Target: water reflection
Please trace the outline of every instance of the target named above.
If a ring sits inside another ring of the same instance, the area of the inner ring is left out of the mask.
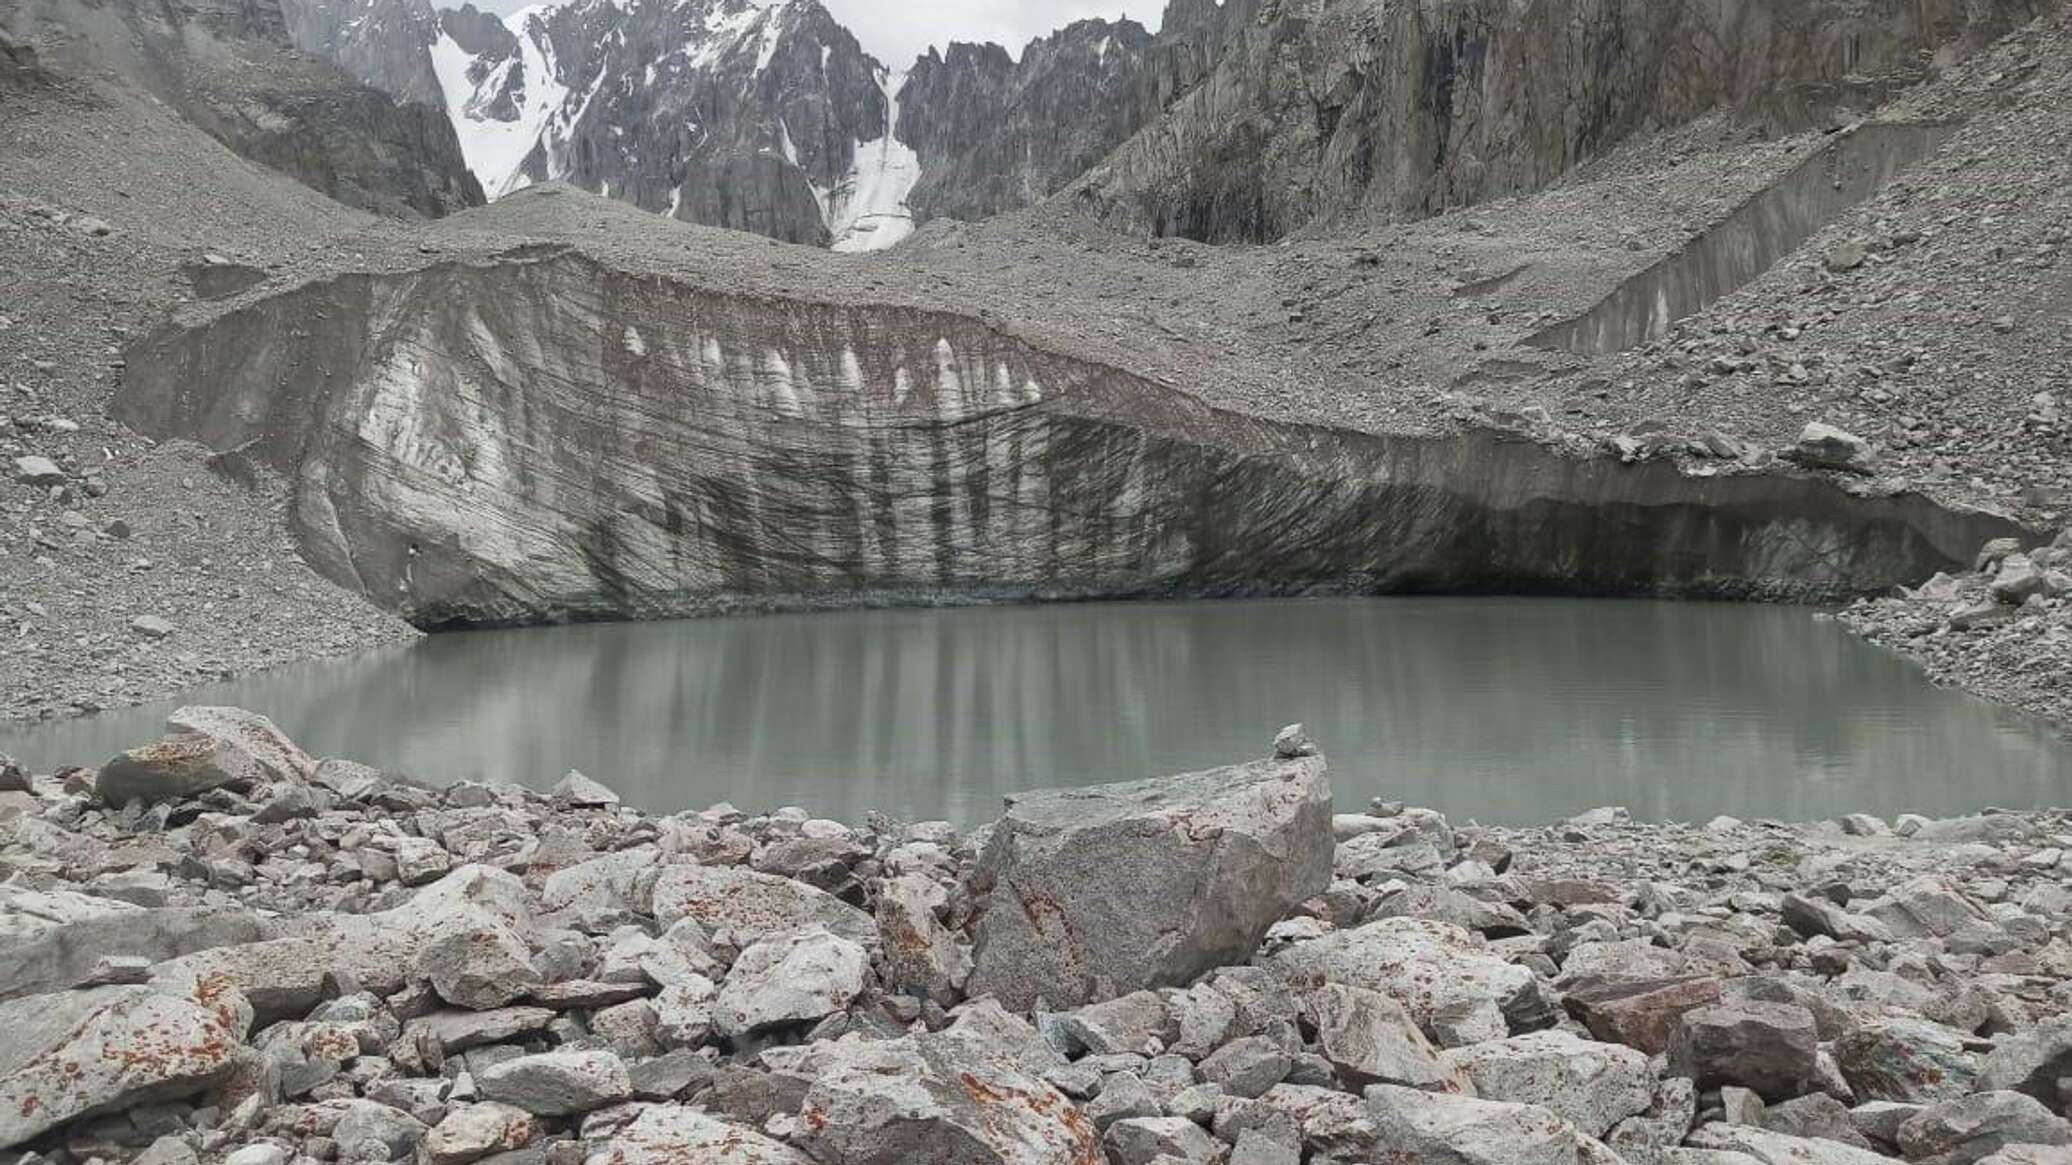
[[[274,672],[188,694],[267,711],[314,751],[401,768],[428,778],[551,782],[570,766],[584,769],[645,808],[667,811],[730,800],[748,808],[795,802],[852,821],[868,810],[979,822],[1015,788],[1121,779],[1204,767],[1258,754],[1280,723],[1301,718],[1332,755],[1341,807],[1384,794],[1486,821],[1537,822],[1613,802],[1649,818],[1702,819],[1716,813],[1808,819],[1847,811],[1957,813],[1985,804],[2038,805],[2072,802],[2072,749],[2036,726],[1924,681],[1914,669],[1798,609],[1714,604],[1490,599],[1336,600],[1094,605],[842,613],[452,635],[379,657]],[[0,749],[40,766],[92,762],[155,734],[169,704],[24,731],[0,729]]]

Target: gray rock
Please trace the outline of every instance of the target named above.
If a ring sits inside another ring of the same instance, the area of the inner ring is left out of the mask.
[[[1855,1126],[1851,1113],[1835,1098],[1824,1093],[1813,1093],[1765,1107],[1758,1122],[1763,1128],[1791,1136],[1829,1140],[1871,1150],[1872,1144]]]
[[[1318,1048],[1335,1071],[1355,1088],[1374,1083],[1389,1083],[1430,1090],[1461,1091],[1470,1089],[1462,1075],[1442,1060],[1407,1011],[1390,996],[1362,987],[1328,983],[1308,995],[1304,1004],[1315,1020]]]
[[[1449,887],[1420,885],[1409,887],[1384,899],[1372,914],[1377,918],[1402,917],[1424,918],[1447,923],[1494,938],[1529,934],[1532,928],[1517,909],[1505,903],[1488,902]]]
[[[887,986],[923,996],[949,1007],[959,998],[972,966],[970,951],[938,920],[936,911],[946,896],[936,882],[915,873],[888,879],[880,886],[876,906],[876,919],[885,962],[884,973]]]
[[[1329,883],[1332,848],[1329,783],[1322,757],[1268,761],[1128,784],[1030,793],[1012,798],[970,880],[980,910],[968,990],[1026,1009],[1042,998],[1054,1006],[1072,1006],[1149,987],[1182,985],[1215,966],[1247,962],[1271,924]]]
[[[1104,1130],[1119,1120],[1166,1115],[1158,1099],[1140,1077],[1126,1072],[1108,1074],[1103,1080],[1098,1093],[1085,1107],[1085,1115],[1097,1129]]]
[[[1595,983],[1570,989],[1563,997],[1564,1008],[1587,1027],[1595,1038],[1625,1045],[1650,1054],[1662,1053],[1670,1046],[1685,1013],[1720,1001],[1719,979],[1709,976],[1689,976],[1677,978]]]
[[[145,614],[130,619],[129,626],[132,631],[146,639],[155,640],[164,640],[177,632],[177,626],[161,616]]]
[[[1542,1107],[1420,1091],[1392,1085],[1373,1085],[1365,1090],[1366,1107],[1378,1142],[1393,1157],[1429,1165],[1572,1165],[1583,1160],[1583,1139],[1570,1123]]]
[[[657,876],[652,893],[652,911],[663,927],[691,917],[713,934],[729,932],[744,946],[769,935],[818,926],[850,942],[869,947],[877,943],[877,926],[872,916],[816,888],[794,880],[730,866],[668,865]]]
[[[441,998],[454,1005],[475,1010],[491,1010],[518,1001],[543,980],[532,964],[526,943],[502,927],[477,927],[445,933],[422,945],[416,960],[416,973],[430,982]]]
[[[1923,1110],[1923,1105],[1882,1101],[1868,1101],[1857,1106],[1850,1111],[1851,1124],[1867,1141],[1897,1152],[1899,1128]]]
[[[1221,1086],[1228,1095],[1247,1099],[1256,1098],[1284,1080],[1292,1066],[1292,1059],[1274,1040],[1263,1036],[1251,1036],[1232,1041],[1204,1059],[1199,1068],[1202,1079]]]
[[[617,806],[621,799],[611,789],[575,770],[570,770],[554,787],[548,795],[557,802],[578,808],[595,808]]]
[[[1835,1141],[1796,1137],[1745,1125],[1715,1123],[1702,1126],[1691,1133],[1686,1143],[1693,1148],[1741,1154],[1767,1165],[1890,1165],[1890,1159],[1871,1151]],[[1683,1160],[1672,1152],[1669,1156],[1672,1165]]]
[[[845,1009],[863,990],[870,961],[863,947],[818,927],[805,930],[768,935],[741,953],[722,984],[712,1009],[714,1027],[729,1038],[782,1026],[816,1021]]]
[[[1119,1121],[1109,1127],[1102,1140],[1109,1161],[1116,1165],[1163,1165],[1163,1159],[1199,1165],[1206,1165],[1217,1160],[1222,1147],[1198,1125],[1179,1117],[1144,1117]]]
[[[450,1053],[501,1042],[523,1034],[544,1030],[558,1015],[554,1010],[542,1007],[511,1007],[482,1012],[442,1011],[409,1020],[404,1027],[406,1040],[420,1034],[437,1043],[443,1051]]]
[[[46,488],[64,485],[69,478],[56,463],[45,457],[33,455],[16,457],[13,462],[14,480],[19,483],[39,488]]]
[[[601,1153],[588,1159],[587,1165],[814,1165],[810,1157],[750,1128],[693,1109],[671,1106],[645,1108],[633,1122],[612,1136]]]
[[[664,987],[651,1002],[654,1017],[653,1034],[662,1047],[672,1049],[693,1047],[705,1042],[714,1027],[714,1012],[719,991],[715,983],[694,975],[689,980]]]
[[[519,1108],[489,1101],[453,1109],[424,1136],[422,1148],[429,1165],[463,1165],[497,1153],[521,1149],[533,1140],[538,1130],[531,1115]]]
[[[1587,1136],[1602,1138],[1616,1123],[1648,1110],[1654,1097],[1654,1073],[1645,1054],[1621,1045],[1582,1040],[1566,1032],[1541,1031],[1443,1052],[1441,1060],[1472,1082],[1474,1095],[1486,1099],[1538,1105],[1560,1115]]]
[[[1838,1067],[1859,1099],[1922,1103],[1955,1098],[1969,1093],[1979,1072],[1978,1060],[1966,1050],[1963,1034],[1939,1024],[1905,1016],[1869,1020],[1834,1040],[1832,1051]]]
[[[636,1098],[653,1101],[670,1100],[683,1095],[694,1086],[710,1079],[714,1073],[711,1062],[694,1052],[680,1048],[660,1056],[642,1060],[629,1065],[629,1074]]]
[[[428,1131],[425,1124],[409,1114],[393,1107],[370,1100],[343,1101],[343,1110],[332,1130],[331,1137],[343,1148],[371,1143],[379,1146],[384,1155],[379,1160],[392,1161],[413,1155]]]
[[[1817,1075],[1817,1037],[1812,1013],[1798,1005],[1760,1002],[1740,1002],[1710,1006],[1685,1013],[1668,1053],[1672,1072],[1693,1079],[1701,1090],[1731,1084],[1746,1086],[1768,1100],[1786,1099],[1808,1090]]]
[[[812,1079],[802,1105],[798,1143],[814,1158],[851,1165],[1043,1165],[1100,1161],[1099,1134],[1086,1117],[1042,1076],[1059,1065],[1027,1024],[988,1001],[965,1006],[951,1028],[889,1040],[845,1041],[815,1045],[800,1068]]]
[[[651,901],[643,901],[638,889],[643,876],[654,867],[659,855],[654,848],[637,848],[605,855],[554,871],[540,887],[540,908],[548,912],[568,911],[583,917],[619,912],[646,911],[652,907]]]
[[[113,986],[27,997],[0,1004],[0,1092],[0,1149],[15,1146],[80,1116],[194,1095],[226,1082],[253,1058],[222,1015],[193,1001],[143,986]]]
[[[480,1072],[475,1081],[483,1098],[506,1103],[538,1116],[562,1116],[582,1113],[632,1098],[632,1085],[625,1063],[615,1054],[605,1051],[558,1051],[510,1059]]]
[[[1067,1052],[1085,1052],[1097,1055],[1132,1054],[1149,1055],[1170,1044],[1177,1035],[1177,1028],[1165,999],[1156,992],[1137,991],[1117,998],[1085,1006],[1055,1019],[1056,1030]]]
[[[1870,443],[1862,438],[1830,425],[1814,422],[1806,425],[1796,443],[1781,454],[1784,459],[1811,468],[1834,469],[1866,473],[1874,455]]]
[[[2030,1095],[2011,1091],[1988,1091],[1935,1103],[1900,1126],[1897,1145],[1909,1160],[1932,1162],[1936,1165],[1970,1165],[2011,1145],[2072,1145],[2072,1125]]]
[[[2058,1080],[2072,1075],[2072,1016],[2059,1016],[2040,1022],[2029,1030],[2000,1036],[1982,1064],[1977,1086],[1981,1090],[2014,1090],[2051,1103],[2058,1100]]]
[[[1509,1017],[1517,1017],[1523,1027],[1546,1017],[1547,1005],[1533,971],[1490,954],[1478,938],[1455,926],[1416,919],[1386,919],[1296,944],[1272,956],[1267,965],[1299,990],[1330,983],[1366,988],[1390,996],[1400,1002],[1428,1036],[1449,1047],[1509,1035]]]
[[[1807,937],[1823,935],[1844,941],[1874,942],[1890,940],[1892,936],[1887,927],[1876,918],[1854,915],[1831,902],[1789,892],[1782,898],[1781,911],[1783,921],[1800,934]]]

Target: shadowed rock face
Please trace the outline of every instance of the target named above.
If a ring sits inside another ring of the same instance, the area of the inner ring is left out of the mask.
[[[1082,204],[1124,228],[1214,242],[1271,240],[1316,219],[1366,210],[1393,217],[1416,217],[1539,188],[1640,131],[1728,108],[1772,130],[1802,129],[1870,96],[1880,75],[1904,78],[1940,45],[1981,41],[2056,5],[2049,0],[1802,2],[1798,0],[1731,0],[1717,4],[1665,4],[1644,0],[1561,0],[1523,5],[1484,0],[1378,6],[1346,0],[1304,5],[1257,5],[1257,18],[1242,23],[1193,9],[1207,0],[1176,0],[1142,88],[1157,115],[1073,188]]]
[[[562,254],[315,283],[149,338],[132,350],[116,415],[148,435],[193,438],[285,478],[293,527],[314,567],[424,626],[659,616],[720,609],[993,598],[1442,590],[1823,597],[1892,586],[1949,567],[2012,526],[1998,518],[1943,510],[1918,495],[1860,498],[1806,475],[1686,477],[1671,464],[1573,458],[1506,433],[1417,438],[1320,429],[1224,412],[1125,371],[1033,346],[972,317],[902,307],[834,305],[718,292]]]

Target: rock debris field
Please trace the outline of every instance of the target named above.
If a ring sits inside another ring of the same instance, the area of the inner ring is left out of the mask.
[[[1327,763],[1297,725],[1283,730],[1266,758],[1204,773],[1012,797],[998,821],[965,834],[944,822],[839,824],[796,809],[644,815],[578,772],[544,795],[515,786],[426,782],[304,752],[261,715],[197,706],[173,714],[164,738],[87,767],[32,774],[0,762],[0,1159],[23,1165],[100,1161],[250,1165],[410,1161],[439,1165],[1281,1165],[1424,1161],[1479,1165],[1973,1165],[2047,1165],[2072,1159],[2068,820],[2058,812],[1785,824],[1720,817],[1699,827],[1638,824],[1608,807],[1545,828],[1489,830],[1390,802],[1334,813]]]

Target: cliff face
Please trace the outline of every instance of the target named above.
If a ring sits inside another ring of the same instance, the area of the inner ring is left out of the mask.
[[[107,70],[149,92],[233,150],[349,204],[387,214],[436,216],[483,202],[480,187],[465,168],[453,128],[435,109],[403,103],[348,78],[337,67],[293,49],[286,19],[276,0],[181,0],[157,5],[125,0],[99,6],[72,0],[0,1],[0,21],[24,41],[41,44],[53,68]]]
[[[1488,589],[1816,597],[1887,587],[1959,562],[2005,521],[1941,510],[1915,495],[1863,499],[1803,475],[1684,477],[1672,464],[1573,458],[1500,433],[1402,438],[1297,426],[1210,409],[1176,390],[1111,367],[1031,346],[981,320],[943,312],[723,294],[562,254],[315,283],[152,337],[134,349],[116,415],[147,435],[188,437],[273,468],[292,484],[291,523],[314,567],[424,626],[663,615],[720,608],[1047,595],[1290,593],[1318,589]]]
[[[442,20],[428,0],[370,0],[356,7],[306,0],[280,0],[289,36],[298,47],[334,62],[365,83],[402,101],[443,109],[443,95],[428,50],[437,40]]]
[[[1316,219],[1364,211],[1406,218],[1536,189],[1639,132],[1727,107],[1776,129],[1802,127],[1850,104],[1887,74],[1916,75],[1939,46],[1982,40],[2050,6],[2048,0],[1872,0],[1871,4],[1737,0],[1716,4],[1663,4],[1642,0],[1537,0],[1526,5],[1477,0],[1379,6],[1347,0],[1258,3],[1252,15],[1176,0],[1142,93],[1161,112],[1074,189],[1083,206],[1128,229],[1214,241],[1267,241]]]
[[[1133,21],[1087,20],[1028,44],[1018,62],[998,45],[951,44],[946,56],[932,51],[913,66],[902,92],[899,137],[918,151],[922,174],[909,200],[918,218],[951,217],[970,220],[1029,205],[1062,188],[1124,140],[1141,121],[1136,90],[1155,38]]]

